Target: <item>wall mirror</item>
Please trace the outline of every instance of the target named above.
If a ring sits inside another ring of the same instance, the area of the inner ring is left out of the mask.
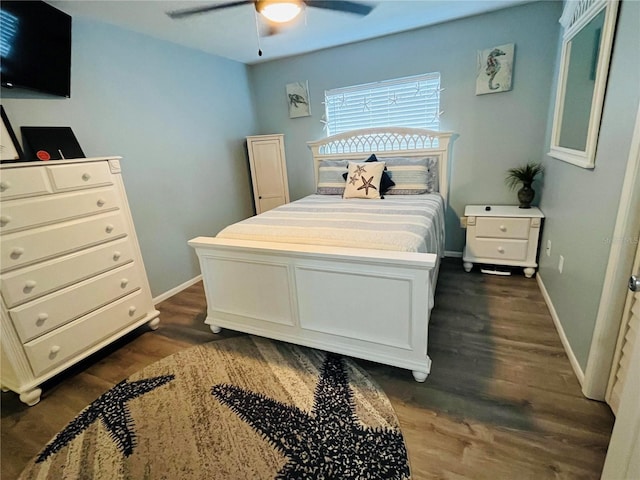
[[[618,9],[618,0],[567,0],[560,22],[564,29],[561,60],[556,97],[552,135],[549,156],[586,168],[594,168],[597,143]]]

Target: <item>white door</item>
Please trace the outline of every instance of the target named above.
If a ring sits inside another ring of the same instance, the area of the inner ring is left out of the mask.
[[[613,412],[617,414],[623,388],[629,376],[630,360],[638,338],[638,331],[640,331],[640,241],[637,248],[628,290],[620,326],[620,331],[612,365],[612,369],[605,397]]]
[[[256,210],[258,214],[289,202],[288,186],[284,153],[284,148],[281,136],[265,136],[259,139],[249,139],[250,161]]]

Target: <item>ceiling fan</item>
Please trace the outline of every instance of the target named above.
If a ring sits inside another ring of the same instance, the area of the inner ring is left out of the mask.
[[[247,4],[254,4],[256,11],[269,21],[277,23],[285,23],[290,21],[297,17],[305,6],[310,7],[343,12],[364,16],[371,12],[373,7],[363,3],[352,1],[330,0],[239,0],[225,3],[214,3],[209,5],[166,12],[168,16],[174,19],[180,19],[190,16]]]

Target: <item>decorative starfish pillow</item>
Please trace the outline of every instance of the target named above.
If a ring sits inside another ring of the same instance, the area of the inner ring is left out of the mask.
[[[385,166],[385,162],[349,162],[346,187],[342,198],[359,198],[378,199],[382,198],[380,192],[380,185],[382,176]]]
[[[395,184],[390,178],[387,172],[387,168],[386,165],[382,174],[380,186],[380,194],[382,199],[386,193],[391,187],[395,186]],[[371,154],[369,158],[364,163],[373,162],[377,162],[378,160],[375,154]],[[348,172],[341,174],[345,181],[346,181],[348,177]],[[343,187],[341,194],[344,190]],[[322,178],[322,175],[319,176]]]

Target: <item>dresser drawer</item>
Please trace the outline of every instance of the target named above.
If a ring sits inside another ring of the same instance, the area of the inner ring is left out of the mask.
[[[528,241],[524,240],[502,239],[493,239],[475,238],[467,244],[467,252],[476,258],[486,259],[507,260],[524,261],[527,257],[528,245]]]
[[[26,342],[60,326],[116,299],[141,288],[141,277],[137,263],[131,263],[124,266],[71,286],[39,299],[14,308],[9,311],[18,335],[22,342]]]
[[[123,237],[127,235],[127,228],[124,216],[119,212],[112,212],[91,217],[38,228],[31,230],[4,235],[0,239],[0,259],[3,272],[11,270],[17,267],[55,256],[58,256],[114,239]]]
[[[112,187],[107,187],[88,191],[67,193],[55,195],[9,201],[3,203],[0,218],[0,233],[6,233],[31,227],[54,223],[66,220],[113,210],[119,208],[117,193]]]
[[[530,218],[487,217],[477,217],[475,235],[477,237],[499,238],[520,239],[529,239]]]
[[[119,331],[125,328],[152,311],[146,301],[142,291],[138,291],[91,313],[52,332],[24,345],[26,355],[31,365],[34,375],[38,376],[73,358]]]
[[[87,163],[66,165],[48,166],[46,167],[48,171],[54,187],[55,191],[73,190],[104,185],[109,185],[113,184],[112,176],[107,162],[98,162],[94,163]]]
[[[52,189],[47,178],[46,172],[41,168],[20,168],[18,169],[3,169],[0,175],[0,199],[5,200],[15,198],[51,193]]]
[[[134,250],[129,236],[109,243],[78,252],[59,258],[20,269],[4,274],[0,278],[3,298],[9,308],[34,299],[95,275],[128,263],[134,259]]]

